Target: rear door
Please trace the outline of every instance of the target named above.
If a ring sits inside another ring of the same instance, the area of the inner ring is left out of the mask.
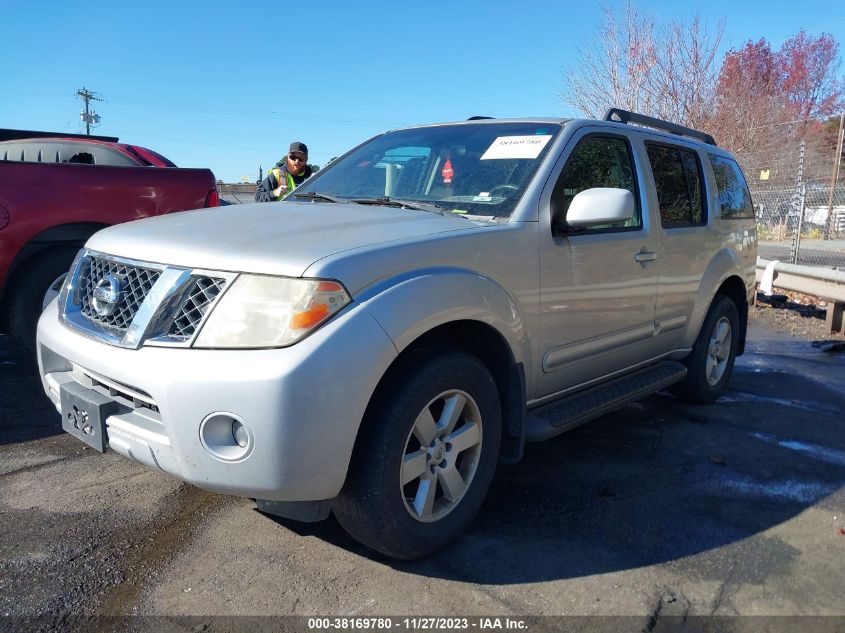
[[[653,179],[654,187],[649,194],[655,197],[652,204],[657,207],[660,225],[653,228],[658,239],[659,278],[655,316],[654,352],[658,354],[666,353],[680,347],[695,306],[702,278],[714,253],[719,252],[720,236],[710,228],[702,155],[694,145],[651,139],[644,142],[641,148],[645,157],[644,162]]]

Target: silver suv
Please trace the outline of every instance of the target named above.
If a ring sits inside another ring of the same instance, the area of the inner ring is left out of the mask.
[[[354,539],[398,559],[425,556],[447,545],[467,526],[481,505],[498,463],[520,460],[525,442],[547,439],[637,398],[665,388],[687,401],[714,402],[730,378],[735,357],[742,353],[755,278],[756,236],[751,199],[738,163],[701,132],[613,109],[605,120],[480,119],[387,132],[358,146],[312,177],[283,202],[224,207],[153,218],[104,229],[79,253],[60,296],[47,307],[38,326],[38,355],[43,384],[71,434],[101,451],[109,449],[211,491],[254,498],[263,512],[306,521],[320,520],[332,512]]]

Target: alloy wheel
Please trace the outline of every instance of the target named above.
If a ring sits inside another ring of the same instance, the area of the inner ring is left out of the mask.
[[[727,317],[722,316],[717,322],[710,337],[706,359],[706,370],[705,374],[709,385],[712,387],[719,383],[725,373],[730,356],[732,337],[731,324]]]
[[[477,471],[482,445],[482,421],[479,408],[474,399],[464,391],[450,390],[441,393],[429,402],[418,415],[406,439],[400,475],[400,486],[405,507],[411,516],[421,522],[428,523],[440,520],[457,506],[470,486]]]

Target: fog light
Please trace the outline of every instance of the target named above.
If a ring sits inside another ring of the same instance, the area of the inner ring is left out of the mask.
[[[232,434],[234,439],[238,446],[243,448],[247,446],[249,438],[247,430],[241,422],[237,420],[233,420],[232,427]]]
[[[250,454],[255,444],[254,437],[242,418],[229,412],[215,412],[207,416],[200,425],[199,430],[200,439],[204,448],[214,457],[223,461],[232,462],[243,460]]]

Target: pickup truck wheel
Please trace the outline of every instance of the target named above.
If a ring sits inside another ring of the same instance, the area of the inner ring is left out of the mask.
[[[35,350],[35,344],[37,323],[43,309],[45,297],[52,287],[63,274],[67,273],[79,249],[63,247],[47,251],[35,256],[33,260],[24,264],[25,267],[17,277],[11,291],[9,310],[9,332],[28,350]]]
[[[494,474],[500,446],[501,420],[499,395],[492,377],[481,361],[467,354],[447,352],[435,355],[416,354],[397,371],[362,426],[346,483],[334,506],[334,512],[340,523],[352,537],[371,548],[395,558],[410,559],[424,557],[445,547],[465,529],[480,508]]]
[[[739,335],[739,320],[737,308],[731,299],[721,295],[716,297],[710,309],[691,353],[684,362],[689,370],[683,381],[672,387],[672,392],[680,398],[693,403],[712,403],[720,396],[731,376],[737,351]]]

